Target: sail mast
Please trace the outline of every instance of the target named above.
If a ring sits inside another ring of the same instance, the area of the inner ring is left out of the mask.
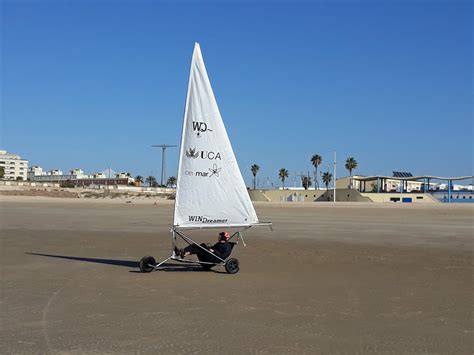
[[[190,95],[191,82],[192,76],[193,64],[195,60],[196,50],[200,48],[199,42],[195,42],[191,63],[188,80],[188,84],[184,110],[183,121],[181,132],[181,138],[179,151],[178,174],[177,173],[176,191],[174,205],[174,220],[173,225],[177,225],[176,220],[176,214],[179,198],[179,182],[181,178],[182,161],[184,152],[184,143],[187,125],[186,124],[188,111],[188,107]]]

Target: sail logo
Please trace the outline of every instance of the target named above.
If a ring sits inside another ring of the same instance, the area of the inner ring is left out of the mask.
[[[188,158],[192,158],[196,159],[199,155],[199,153],[198,151],[197,153],[195,148],[188,148],[190,149],[186,150],[186,153],[185,153]]]
[[[186,172],[185,170],[185,175],[189,176],[204,177],[209,177],[209,172],[204,172],[198,171],[196,172],[187,170]]]
[[[219,177],[219,174],[222,169],[223,168],[219,168],[218,169],[217,164],[214,163],[212,168],[207,169],[209,170],[211,174],[208,176],[210,177],[214,176]]]
[[[204,216],[188,216],[189,220],[189,222],[197,222],[207,224],[227,223],[228,219],[216,219],[208,218]]]
[[[208,131],[210,132],[214,131],[212,129],[208,128],[207,124],[204,122],[193,121],[192,123],[193,131],[198,132],[196,133],[198,138],[201,137],[201,134]]]
[[[212,168],[210,168],[209,167],[208,172],[200,171],[195,171],[187,170],[185,171],[185,175],[189,176],[202,177],[211,177],[216,176],[214,177],[219,177],[219,173],[221,172],[222,168],[220,168],[216,165],[218,164],[213,164]]]
[[[196,148],[189,148],[185,153],[188,158],[192,158],[194,159],[198,158],[212,160],[222,160],[221,156],[219,152],[207,151],[197,151]]]

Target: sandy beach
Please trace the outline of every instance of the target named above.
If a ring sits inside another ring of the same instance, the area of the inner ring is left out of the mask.
[[[0,353],[249,353],[253,354],[286,353],[446,353],[469,354],[473,353],[473,207],[469,205],[412,205],[351,203],[285,204],[255,203],[260,219],[272,221],[275,229],[255,228],[245,233],[247,247],[239,246],[235,253],[241,264],[240,273],[231,276],[218,269],[207,273],[194,266],[167,266],[166,270],[147,274],[138,273],[138,260],[145,255],[153,255],[158,260],[169,255],[173,202],[163,199],[127,201],[17,196],[0,196],[1,217],[1,320]],[[213,241],[216,237],[212,233],[200,231],[193,234],[198,240]]]

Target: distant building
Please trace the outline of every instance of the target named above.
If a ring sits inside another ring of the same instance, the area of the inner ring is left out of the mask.
[[[93,173],[91,177],[95,179],[106,179],[107,177],[104,173],[100,172],[101,173]]]
[[[20,155],[9,153],[5,150],[0,150],[0,168],[3,168],[4,172],[4,179],[15,180],[27,180],[28,162],[27,160],[21,159]]]
[[[117,178],[126,178],[130,177],[130,173],[124,172],[118,172],[120,173],[116,173],[115,176]]]
[[[379,187],[377,187],[377,177],[370,179],[371,177],[357,175],[350,177],[345,177],[337,179],[336,186],[338,188],[352,188],[362,192],[399,192],[401,184],[400,181],[395,178],[380,178],[379,183]],[[404,191],[409,192],[421,192],[424,187],[424,183],[420,181],[404,181],[403,184]],[[440,184],[430,183],[430,188],[433,189]]]
[[[27,177],[29,181],[46,182],[54,182],[59,183],[64,182],[68,180],[75,179],[78,177],[72,174],[68,175],[64,175],[62,171],[57,169],[48,171],[49,172],[44,172],[40,166],[33,166],[29,168]]]
[[[31,176],[38,176],[45,175],[45,173],[43,173],[43,169],[39,166],[33,166],[28,169],[28,173],[27,174],[29,180]]]
[[[413,176],[409,173],[400,173],[394,172],[394,174],[399,176],[367,176],[357,175],[340,178],[336,182],[336,187],[340,189],[347,188],[357,189],[360,192],[386,192],[391,193],[400,192],[403,188],[403,192],[423,192],[448,190],[448,183],[434,182],[431,180],[451,180],[451,187],[452,191],[470,191],[469,185],[465,185],[453,184],[452,181],[457,180],[464,180],[472,178],[471,176],[456,177],[449,178],[432,176]],[[399,174],[406,174],[409,176],[399,175]]]
[[[65,174],[60,170],[57,169],[49,171],[45,173],[41,167],[37,166],[32,166],[28,172],[28,179],[32,181],[43,182],[53,182],[67,184],[71,184],[77,186],[102,185],[128,185],[135,181],[124,172],[125,176],[120,176],[123,174],[117,174],[115,178],[109,178],[103,173],[95,173],[90,176],[85,174],[82,169],[76,168],[69,171],[69,174]]]
[[[55,169],[56,170],[51,170],[46,173],[46,175],[50,175],[55,176],[63,175],[63,172],[61,170]]]
[[[78,168],[76,168],[69,171],[70,176],[71,175],[75,175],[78,179],[81,178],[88,178],[89,176],[84,174],[83,170]]]

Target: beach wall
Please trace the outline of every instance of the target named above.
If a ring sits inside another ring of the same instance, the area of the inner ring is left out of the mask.
[[[10,189],[16,189],[31,188],[29,187],[36,188],[59,188],[60,184],[52,182],[42,183],[44,182],[38,182],[18,181],[0,180],[0,190],[1,188]]]
[[[248,190],[250,197],[252,201],[267,202],[271,202],[271,201],[268,197],[263,190]]]
[[[439,203],[437,199],[430,194],[420,193],[362,193],[354,189],[336,189],[336,202],[367,202],[390,203],[422,203],[426,204]],[[325,202],[334,200],[334,190],[284,190],[248,190],[252,201],[267,202]]]
[[[141,187],[122,185],[95,185],[66,188],[55,182],[40,182],[0,180],[0,190],[23,190],[43,188],[67,190],[79,192],[88,191],[95,191],[93,192],[109,190],[111,193],[116,192],[144,193],[159,194],[174,194],[176,190],[172,188],[154,187],[147,187],[145,186]]]
[[[5,196],[32,196],[70,198],[108,199],[118,199],[122,198],[127,199],[154,198],[173,200],[175,195],[175,189],[146,187],[137,187],[117,185],[113,186],[101,186],[77,187],[73,188],[61,187],[60,184],[48,182],[48,183],[13,181],[0,181],[0,195]]]
[[[370,197],[364,196],[358,191],[354,189],[336,189],[336,202],[374,202]],[[320,197],[316,199],[316,202],[321,202],[334,201],[334,190],[331,189],[324,192]]]
[[[430,194],[420,193],[402,193],[404,194],[398,193],[361,193],[361,195],[370,199],[375,202],[384,203],[439,203],[439,201]]]
[[[305,190],[265,190],[249,190],[249,194],[252,201],[271,202],[313,202],[322,195],[326,191],[318,190],[311,190],[313,189]]]

